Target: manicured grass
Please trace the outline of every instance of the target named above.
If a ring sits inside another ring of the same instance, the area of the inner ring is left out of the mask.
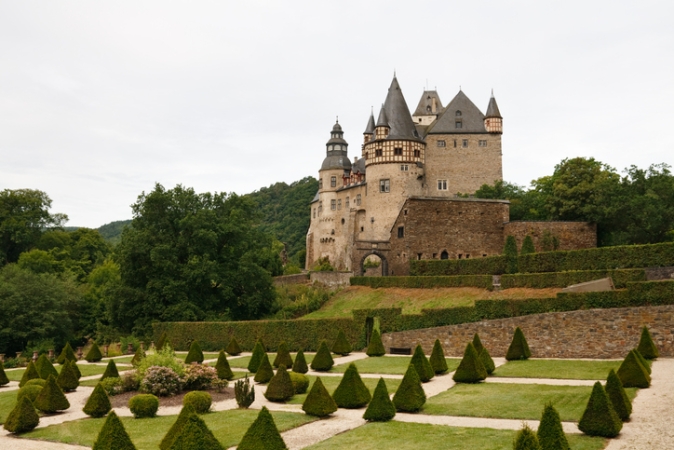
[[[103,374],[106,368],[106,365],[78,364],[78,367],[83,377],[94,375]],[[17,370],[7,370],[6,372],[7,376],[10,381],[20,381],[26,368],[22,368]],[[57,364],[55,366],[56,370],[60,373],[62,366]],[[123,365],[118,368],[120,372],[125,369]]]
[[[219,352],[203,352],[204,358],[205,359],[217,359],[219,355]],[[188,353],[189,352],[184,352],[180,351],[182,352],[176,352],[176,356],[180,359],[184,361]]]
[[[347,432],[339,434],[322,442],[306,448],[312,450],[321,450],[351,448],[357,448],[361,450],[377,450],[394,448],[398,450],[417,450],[421,448],[429,448],[463,450],[511,450],[516,431],[488,429],[484,428],[465,428],[391,421],[384,423],[370,423]],[[606,440],[602,438],[593,438],[581,435],[567,435],[570,447],[576,450],[599,450],[604,448]]]
[[[114,360],[116,364],[121,363],[128,363],[130,364],[133,358],[133,354],[128,356],[111,358],[104,358],[101,362],[108,363],[110,359],[114,359]]]
[[[369,357],[365,359],[354,361],[354,363],[358,369],[359,373],[394,374],[404,375],[411,361],[411,357],[395,356],[385,356],[381,357]],[[450,372],[454,371],[460,363],[460,359],[454,358],[446,358],[447,364]],[[345,372],[350,364],[340,364],[332,368],[330,372]]]
[[[3,391],[3,389],[0,389],[0,424],[3,424],[6,419],[11,411],[15,407],[16,403],[17,390],[7,391]]]
[[[570,360],[555,360],[533,359],[535,360],[515,361],[511,361],[502,366],[498,367],[492,376],[503,377],[544,378],[558,379],[605,380],[610,370],[613,369],[617,371],[622,361],[592,361]]]
[[[251,356],[242,356],[244,357],[228,358],[228,362],[231,368],[247,368],[251,358]],[[313,361],[314,353],[310,354],[304,353],[305,359],[308,365]],[[273,362],[277,354],[271,353],[267,353],[271,364]],[[291,353],[294,362],[296,355],[296,353]],[[211,362],[213,363],[209,363],[210,366],[215,366],[216,362]]]
[[[35,430],[21,436],[26,438],[46,440],[86,446],[92,446],[106,418],[96,419],[89,418],[55,425]],[[219,441],[226,448],[237,445],[250,425],[258,415],[259,410],[233,410],[206,414],[201,416]],[[178,416],[163,416],[147,419],[136,419],[128,417],[121,418],[127,431],[138,450],[156,450],[164,436],[177,417]],[[316,420],[304,414],[280,412],[271,412],[274,420],[280,432]]]
[[[579,421],[589,399],[592,390],[592,386],[563,386],[480,383],[478,384],[458,384],[447,391],[429,399],[422,409],[423,414],[465,416],[512,419],[540,419],[545,404],[551,401],[563,421]],[[636,395],[636,389],[630,388],[626,390],[631,399]]]
[[[338,376],[321,376],[321,380],[327,390],[332,395],[339,384],[342,378]],[[315,376],[308,376],[310,384],[306,394],[301,394],[295,395],[286,403],[293,404],[303,404],[306,397],[313,386],[316,378]],[[402,380],[396,379],[385,379],[385,381],[389,394],[393,394],[397,389]],[[369,390],[372,395],[379,379],[377,378],[362,378],[363,382]]]

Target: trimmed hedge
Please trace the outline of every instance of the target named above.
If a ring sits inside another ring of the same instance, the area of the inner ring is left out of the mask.
[[[339,408],[356,409],[364,406],[369,403],[372,397],[368,389],[363,382],[354,363],[351,363],[345,372],[338,386],[335,390],[332,396]]]
[[[293,384],[295,394],[303,394],[307,392],[310,383],[309,378],[305,375],[301,373],[290,371],[288,373]]]
[[[558,413],[551,403],[545,405],[541,420],[536,434],[542,449],[547,450],[569,450],[569,447],[567,439],[563,429],[560,417]]]
[[[183,405],[190,404],[194,409],[197,414],[204,414],[210,411],[212,403],[212,399],[211,395],[207,392],[199,391],[191,391],[186,394],[183,399]]]
[[[85,360],[89,362],[97,362],[102,360],[103,356],[97,344],[94,342],[91,348],[85,357]]]
[[[182,426],[176,434],[174,439],[169,449],[172,450],[224,450],[224,448],[215,437],[212,432],[201,418],[193,413],[186,417]]]
[[[396,415],[396,408],[391,400],[385,383],[383,378],[380,378],[376,387],[372,398],[363,416],[364,419],[371,422],[383,422],[391,420]]]
[[[623,421],[628,421],[632,411],[632,405],[630,400],[625,391],[621,381],[613,369],[611,369],[609,373],[605,387],[605,390],[619,418]]]
[[[291,368],[293,365],[293,360],[291,356],[286,343],[282,341],[279,345],[276,356],[272,364],[276,368],[280,367],[280,365],[284,365],[288,368]]]
[[[337,410],[338,408],[335,402],[321,381],[320,377],[317,377],[313,385],[302,406],[302,410],[309,415],[319,417],[324,417],[328,416]]]
[[[237,447],[238,450],[277,450],[288,449],[280,434],[270,413],[267,408],[263,406],[258,416],[248,429]]]
[[[506,273],[506,256],[493,256],[482,258],[454,260],[410,260],[410,276],[436,276],[467,275],[496,275]]]
[[[76,390],[79,385],[79,380],[76,365],[73,361],[66,360],[66,362],[63,366],[60,372],[56,378],[57,383],[64,392],[68,392]]]
[[[92,417],[97,418],[105,416],[112,408],[108,395],[102,385],[99,382],[95,387],[92,393],[89,397],[83,409],[83,412]]]
[[[439,339],[436,339],[429,361],[433,370],[435,374],[442,374],[448,371],[448,367],[445,358],[443,349]]]
[[[410,363],[406,372],[392,400],[393,403],[397,411],[404,412],[415,412],[421,409],[421,408],[426,401],[426,396],[417,372],[413,364]]]
[[[41,354],[35,362],[35,367],[39,374],[40,378],[45,380],[51,375],[56,378],[59,374],[51,362],[46,356],[45,354]]]
[[[200,346],[197,340],[195,340],[191,343],[189,351],[185,359],[185,364],[190,364],[194,362],[200,364],[204,361],[204,356]]]
[[[19,387],[23,387],[29,380],[36,379],[41,379],[41,378],[34,363],[31,361],[26,368],[19,383]]]
[[[323,340],[319,345],[318,350],[311,363],[312,370],[317,371],[326,372],[330,370],[334,364],[334,360],[332,356],[325,340]]]
[[[229,354],[233,356],[236,356],[243,352],[242,351],[235,337],[232,337],[232,338],[227,346],[225,350]]]
[[[351,285],[367,286],[373,288],[384,288],[388,287],[409,288],[426,288],[449,287],[475,287],[487,289],[493,289],[492,275],[460,275],[458,276],[397,276],[375,277],[352,277],[350,280]]]
[[[191,416],[196,416],[196,412],[193,407],[189,404],[183,406],[175,422],[171,426],[159,445],[160,450],[167,450],[171,447],[177,436],[180,432],[187,420]]]
[[[268,355],[265,352],[262,356],[262,359],[255,373],[254,381],[258,383],[265,384],[269,382],[273,378],[274,374],[273,369],[269,361]]]
[[[339,330],[337,337],[334,344],[333,343],[332,352],[342,356],[346,356],[352,352],[352,345],[348,341],[343,331]]]
[[[591,436],[599,436],[612,438],[618,435],[623,426],[622,422],[616,413],[610,400],[600,382],[596,382],[593,387],[592,393],[587,406],[578,424],[578,428],[584,433]]]
[[[136,450],[136,448],[132,442],[121,421],[113,410],[108,416],[96,440],[93,445],[92,450]]]
[[[292,398],[295,393],[295,388],[285,366],[286,365],[281,365],[274,376],[270,379],[267,389],[264,394],[266,399],[273,402],[284,402],[289,399]]]
[[[215,368],[216,368],[217,374],[219,379],[231,380],[234,376],[226,357],[225,353],[222,349],[219,354]]]
[[[10,381],[6,375],[2,361],[0,361],[0,386],[3,386],[9,383],[9,381]]]
[[[45,386],[35,400],[34,403],[35,408],[44,413],[56,413],[54,412],[65,410],[69,408],[70,404],[60,387],[58,386],[54,377],[50,375]]]
[[[24,397],[26,397],[33,403],[42,390],[44,386],[36,385],[30,385],[28,384],[21,388],[20,388],[17,394],[17,403]],[[40,380],[43,381],[45,380]]]
[[[409,363],[414,366],[421,382],[424,383],[429,381],[435,376],[435,372],[433,368],[424,353],[422,348],[419,343],[416,347],[412,357]]]
[[[653,341],[648,329],[645,325],[642,329],[642,331],[639,343],[637,347],[637,351],[646,359],[654,359],[659,356],[659,352],[656,345]]]
[[[128,405],[135,418],[148,418],[155,417],[159,406],[159,401],[157,397],[151,394],[139,394],[130,398]]]
[[[7,417],[3,426],[8,431],[15,434],[20,434],[34,429],[39,424],[39,417],[33,405],[29,399],[25,397],[20,398],[16,405]]]
[[[299,350],[296,355],[294,363],[292,367],[292,371],[297,373],[304,374],[308,373],[308,367],[303,351]]]
[[[116,365],[115,361],[112,359],[109,361],[105,371],[100,380],[102,381],[103,380],[107,378],[119,378],[120,376],[118,371]]]
[[[556,287],[563,288],[571,285],[608,277],[612,279],[615,287],[619,289],[627,287],[627,282],[635,282],[646,281],[646,274],[644,269],[619,269],[615,270],[570,271],[561,272],[506,274],[502,275],[500,280],[502,289],[517,288],[547,288]]]
[[[386,352],[385,348],[383,345],[379,331],[375,329],[372,333],[368,347],[366,351],[367,356],[372,357],[377,357],[384,356]]]
[[[472,342],[469,342],[466,347],[463,357],[453,376],[453,380],[458,383],[477,383],[487,378],[487,372],[485,366],[481,361],[476,350]]]

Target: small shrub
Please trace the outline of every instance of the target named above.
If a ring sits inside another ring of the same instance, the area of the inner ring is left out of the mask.
[[[618,435],[622,427],[622,423],[615,411],[605,391],[600,382],[595,382],[592,393],[587,406],[577,427],[584,433],[591,436],[599,436],[612,438]]]
[[[631,414],[632,408],[631,402],[625,391],[623,386],[614,370],[612,368],[609,373],[605,387],[606,392],[619,418],[623,421],[628,421]]]
[[[191,364],[195,362],[200,364],[204,361],[204,356],[199,344],[196,340],[191,343],[189,351],[185,359],[185,364]]]
[[[518,272],[518,254],[516,241],[514,237],[509,235],[506,239],[503,253],[506,259],[506,273],[513,274]]]
[[[466,346],[463,357],[452,379],[458,383],[476,383],[484,380],[487,376],[487,372],[476,351],[471,341]]]
[[[491,375],[495,369],[495,364],[488,351],[484,346],[482,350],[478,355],[479,358],[486,370],[487,375]]]
[[[140,346],[139,346],[135,353],[133,359],[132,357],[131,364],[135,367],[137,367],[146,356],[146,354]]]
[[[26,368],[19,383],[19,387],[23,387],[29,380],[40,378],[40,376],[36,368],[34,363],[31,361]]]
[[[94,342],[92,346],[87,353],[85,357],[85,360],[89,362],[98,362],[102,360],[103,356],[98,345]]]
[[[68,392],[76,390],[79,385],[79,380],[77,372],[75,366],[77,365],[71,361],[66,361],[56,379],[58,385],[63,391]]]
[[[290,378],[293,384],[295,394],[302,394],[306,393],[310,383],[308,377],[303,374],[294,372],[289,372]]]
[[[366,354],[371,357],[379,357],[385,355],[386,351],[383,345],[379,331],[374,329],[370,338],[370,342],[366,351]]]
[[[37,379],[32,379],[26,382],[24,386],[24,387],[33,386],[37,386],[44,387],[46,384],[46,380],[39,378],[35,378]]]
[[[264,346],[261,341],[258,339],[253,349],[252,355],[247,368],[250,373],[256,373],[259,367],[262,362],[263,357],[266,353]]]
[[[332,352],[339,355],[346,356],[352,352],[352,348],[351,344],[347,340],[346,336],[342,330],[339,330],[337,337],[332,349]]]
[[[190,365],[185,368],[185,371],[181,379],[182,384],[184,389],[191,390],[205,390],[211,388],[218,380],[217,370],[212,367],[204,365]]]
[[[624,388],[625,387],[629,387],[648,388],[650,385],[651,378],[636,356],[634,351],[630,351],[619,367],[617,374]]]
[[[120,378],[120,376],[116,366],[115,361],[111,359],[108,363],[107,367],[100,380],[104,380],[107,378]]]
[[[159,407],[159,400],[155,395],[149,394],[139,394],[130,398],[128,405],[135,418],[148,418],[155,417],[157,411]]]
[[[145,375],[146,371],[151,367],[156,367],[156,366],[168,368],[180,376],[184,375],[185,365],[181,360],[177,358],[174,351],[168,346],[164,346],[161,350],[154,353],[146,355],[146,357],[141,360],[137,367],[138,376],[141,380]]]
[[[121,378],[122,386],[122,392],[138,391],[140,388],[140,379],[138,378],[136,373],[132,372],[127,372],[122,374]]]
[[[104,424],[91,450],[136,450],[121,421],[113,410],[108,415]]]
[[[3,426],[5,430],[15,434],[21,434],[29,431],[35,428],[39,422],[39,417],[31,401],[25,396],[20,398],[15,406],[6,419]]]
[[[263,384],[267,383],[273,378],[274,374],[273,369],[269,361],[268,355],[265,353],[262,358],[261,363],[258,368],[254,378],[255,382]]]
[[[172,443],[168,448],[171,450],[225,450],[202,419],[195,414],[191,414],[186,417],[182,426],[176,434]]]
[[[162,350],[167,344],[170,348],[172,346],[168,340],[167,335],[168,334],[164,331],[161,335],[159,339],[156,343],[155,349],[158,351]]]
[[[558,413],[551,403],[548,403],[544,408],[543,414],[536,434],[541,447],[544,450],[570,450],[569,445],[563,430],[560,417]]]
[[[374,391],[373,397],[366,410],[363,416],[364,419],[368,421],[383,422],[391,420],[396,415],[396,409],[390,398],[384,379],[381,377]]]
[[[430,381],[434,377],[435,373],[424,353],[421,345],[417,345],[411,360],[410,364],[414,365],[420,380],[424,383]]]
[[[520,252],[521,255],[523,255],[535,253],[535,247],[531,236],[530,235],[526,235],[523,241],[522,246]]]
[[[435,374],[442,374],[448,371],[448,368],[444,354],[444,352],[439,339],[436,339],[429,361],[433,370]]]
[[[183,399],[183,405],[189,404],[193,407],[197,414],[203,414],[209,412],[210,408],[212,404],[212,399],[211,395],[207,392],[193,391],[186,394]]]
[[[27,384],[23,387],[19,389],[17,396],[17,403],[22,399],[20,398],[26,397],[33,403],[43,388],[44,386]],[[44,381],[43,379],[39,381]]]
[[[66,359],[77,362],[77,358],[69,342],[63,347],[63,348],[57,359],[57,363],[61,364],[65,364],[64,363]]]
[[[269,401],[276,402],[283,402],[291,398],[294,394],[294,387],[289,375],[284,365],[281,365],[275,374],[269,382],[267,389],[264,395]]]
[[[60,387],[58,386],[54,377],[50,376],[47,380],[46,384],[37,397],[34,402],[35,407],[42,412],[47,413],[53,413],[70,408],[70,404]]]
[[[110,400],[103,386],[99,382],[95,387],[92,393],[89,397],[83,409],[83,412],[92,417],[96,418],[105,416],[112,408]]]
[[[330,370],[334,364],[334,361],[325,340],[322,340],[320,344],[317,352],[311,364],[311,368],[316,371],[326,372]]]
[[[255,399],[255,395],[254,386],[251,385],[248,376],[246,376],[245,379],[240,379],[235,382],[234,390],[235,392],[235,397],[238,407],[246,409],[253,403]]]
[[[513,443],[513,450],[541,450],[540,444],[536,435],[527,424],[524,424],[523,428],[518,432]]]
[[[46,356],[47,355],[41,354],[35,362],[35,367],[39,374],[41,378],[45,380],[51,375],[56,378],[59,374],[57,370],[55,369],[53,365]]]
[[[278,368],[281,364],[289,368],[293,366],[293,361],[288,348],[287,344],[283,340],[279,345],[276,356],[273,362],[273,367]]]
[[[637,349],[642,356],[646,359],[654,359],[659,356],[659,352],[657,347],[653,341],[648,329],[645,325],[642,329],[642,331],[639,343]]]
[[[414,365],[410,363],[406,372],[392,400],[395,406],[397,411],[404,412],[415,412],[421,409],[421,408],[426,401],[426,396],[417,372]]]
[[[225,350],[229,355],[236,356],[243,352],[242,351],[235,337],[232,337],[232,338]]]
[[[308,373],[308,367],[303,351],[300,349],[296,355],[294,363],[292,367],[292,371],[297,373],[304,374]]]
[[[338,407],[350,409],[354,409],[362,407],[371,401],[371,394],[363,382],[358,372],[356,365],[351,363],[345,372],[338,386],[333,394],[333,398]]]
[[[117,377],[110,377],[100,381],[97,386],[101,386],[101,387],[109,396],[113,396],[118,395],[125,392],[123,384],[122,379]]]
[[[140,384],[140,388],[141,392],[147,393],[159,396],[169,396],[174,395],[180,392],[182,388],[181,380],[180,376],[171,369],[167,367],[154,366],[147,369],[145,375]]]
[[[159,446],[161,450],[168,450],[172,446],[175,439],[186,422],[190,416],[196,416],[196,412],[191,404],[185,404],[181,410],[176,420],[170,428],[162,440]]]
[[[224,380],[231,380],[234,376],[226,357],[225,352],[221,350],[218,357],[215,368],[216,368],[218,378]]]
[[[338,408],[336,403],[323,384],[319,376],[317,378],[313,385],[302,406],[303,411],[309,415],[319,417],[324,417],[328,416],[337,410]]]
[[[4,370],[4,366],[2,361],[0,361],[0,386],[5,386],[3,385],[9,384],[9,380]]]
[[[262,408],[256,419],[251,425],[246,432],[236,450],[285,450],[287,448],[274,422],[273,418],[266,407]]]
[[[532,355],[525,337],[523,333],[519,327],[517,327],[514,333],[512,341],[508,349],[506,354],[506,358],[508,361],[517,360],[523,360],[528,359]]]

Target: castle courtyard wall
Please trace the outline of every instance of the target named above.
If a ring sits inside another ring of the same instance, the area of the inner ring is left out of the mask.
[[[530,235],[532,239],[537,252],[544,251],[543,240],[546,232],[557,239],[559,246],[556,250],[574,250],[588,248],[593,248],[597,246],[597,229],[596,224],[586,222],[542,221],[516,221],[506,223],[504,229],[504,236],[513,235],[520,249],[526,235]]]

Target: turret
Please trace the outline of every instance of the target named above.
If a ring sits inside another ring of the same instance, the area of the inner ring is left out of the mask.
[[[389,135],[390,128],[384,105],[382,105],[376,125],[375,132],[376,139],[384,139]]]
[[[334,190],[343,185],[343,181],[345,177],[349,177],[352,166],[351,162],[348,157],[348,144],[343,138],[343,131],[341,126],[337,121],[332,130],[330,139],[326,142],[326,156],[319,172],[319,190]]]
[[[486,129],[488,133],[503,134],[503,120],[501,115],[492,91],[492,93],[487,110],[484,121]]]
[[[375,123],[374,121],[373,112],[371,112],[366,128],[363,134],[364,134],[364,143],[367,143],[374,139],[375,134]]]

